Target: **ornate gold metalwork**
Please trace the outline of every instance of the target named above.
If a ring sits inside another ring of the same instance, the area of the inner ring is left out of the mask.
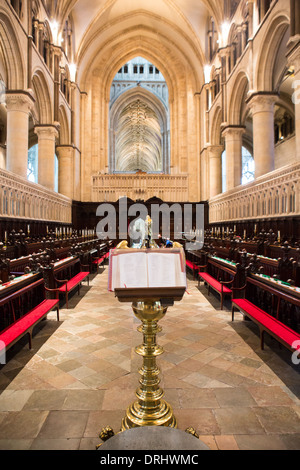
[[[163,399],[164,393],[160,385],[159,375],[160,371],[156,363],[156,358],[164,352],[162,347],[156,344],[156,335],[161,329],[158,325],[158,321],[164,317],[168,307],[163,307],[160,302],[150,301],[133,303],[132,306],[135,316],[143,323],[138,329],[143,335],[143,344],[135,348],[136,353],[143,357],[143,365],[139,371],[141,377],[139,381],[140,386],[136,391],[137,400],[127,408],[126,415],[123,419],[121,429],[123,431],[134,427],[145,426],[168,426],[176,428],[177,424],[173,411],[170,405]]]
[[[106,427],[102,429],[99,435],[99,437],[103,442],[99,444],[96,446],[96,450],[100,450],[99,449],[103,444],[106,441],[112,437],[115,436],[115,432],[114,431],[110,426],[106,426]]]
[[[125,240],[121,241],[117,246],[116,249],[130,249],[128,245],[128,242]]]
[[[199,436],[195,429],[193,427],[189,427],[184,431],[187,433],[192,435],[198,439],[199,439]]]
[[[104,442],[106,441],[115,435],[114,431],[113,430],[110,426],[105,426],[107,427],[103,428],[99,435],[100,439],[104,441]]]

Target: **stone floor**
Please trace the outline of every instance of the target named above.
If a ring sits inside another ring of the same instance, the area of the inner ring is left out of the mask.
[[[23,340],[7,353],[7,365],[0,366],[0,449],[24,450],[73,449],[92,450],[101,442],[98,436],[103,426],[110,425],[118,432],[127,406],[134,401],[139,376],[137,371],[142,359],[134,353],[134,346],[141,343],[141,334],[136,331],[139,323],[133,314],[130,305],[119,303],[112,293],[107,293],[107,269],[103,273],[94,276],[89,287],[83,287],[79,297],[76,293],[71,299],[69,309],[61,309],[59,323],[54,312],[36,329],[31,352]],[[180,430],[192,425],[199,434],[201,440],[214,450],[257,449],[300,450],[300,408],[299,404],[300,386],[299,375],[300,367],[292,364],[291,353],[284,348],[280,349],[276,341],[267,338],[265,350],[261,352],[257,328],[253,323],[243,321],[241,314],[236,314],[234,323],[231,322],[230,304],[221,312],[218,297],[207,297],[206,287],[197,288],[195,281],[188,280],[188,291],[181,302],[174,305],[160,323],[164,330],[158,335],[158,343],[164,347],[165,352],[158,360],[166,400],[172,405]]]

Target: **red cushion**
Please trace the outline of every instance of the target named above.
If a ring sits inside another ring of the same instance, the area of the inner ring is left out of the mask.
[[[103,257],[97,259],[93,261],[93,264],[100,264],[105,260],[105,256],[101,256]]]
[[[65,284],[59,288],[59,291],[62,292],[66,292],[66,290],[69,292],[75,287],[91,273],[88,272],[80,272]]]
[[[188,260],[186,260],[186,265],[191,269],[198,269],[198,266],[194,263]]]
[[[31,327],[35,323],[60,302],[56,299],[46,299],[40,304],[25,315],[14,323],[1,332],[0,337],[0,350],[5,348],[1,342],[1,341],[7,346]]]
[[[296,340],[300,340],[300,335],[261,309],[249,301],[245,299],[232,299],[235,305],[248,313],[252,318],[256,320],[266,328],[273,332],[291,346]],[[295,348],[300,350],[300,345]]]
[[[205,272],[199,272],[199,276],[204,280],[210,284],[214,289],[221,293],[221,283],[219,282],[214,278],[212,276]],[[232,290],[227,287],[223,285],[223,293],[227,294],[231,294],[232,292]]]

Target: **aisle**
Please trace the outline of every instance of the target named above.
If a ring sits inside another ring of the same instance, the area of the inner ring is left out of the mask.
[[[119,303],[113,294],[107,292],[107,269],[101,274],[93,277],[89,287],[82,287],[81,296],[73,295],[69,310],[61,309],[60,324],[55,321],[55,313],[50,313],[48,321],[43,322],[34,338],[32,352],[25,346],[11,356],[10,361],[0,369],[0,449],[94,449],[99,442],[98,435],[103,426],[110,425],[118,431],[127,406],[135,399],[134,392],[138,384],[140,360],[132,348],[141,342],[141,335],[136,330],[139,323],[134,317],[130,305]],[[278,347],[275,341],[267,340],[265,351],[261,351],[256,326],[244,321],[238,313],[233,325],[229,310],[220,311],[218,299],[211,295],[207,300],[205,287],[199,291],[194,281],[189,280],[187,293],[182,302],[175,304],[160,323],[164,330],[158,336],[158,343],[164,347],[166,353],[158,360],[167,401],[172,405],[180,430],[192,426],[199,432],[201,440],[212,449],[299,449],[300,439],[299,374],[300,366],[291,366],[291,353]]]

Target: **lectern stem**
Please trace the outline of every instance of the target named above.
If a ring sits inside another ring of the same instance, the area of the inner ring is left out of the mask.
[[[141,377],[139,381],[140,386],[136,391],[136,395],[138,400],[128,407],[125,417],[122,422],[122,430],[140,426],[164,426],[177,427],[176,419],[173,413],[171,406],[163,399],[164,393],[160,385],[159,375],[160,371],[156,363],[156,358],[164,352],[162,347],[158,346],[156,342],[156,335],[161,329],[158,325],[158,321],[166,315],[167,308],[161,306],[160,302],[151,301],[133,303],[132,307],[136,317],[142,321],[142,325],[138,329],[143,335],[143,343],[135,348],[136,353],[143,357],[143,365],[139,371]]]

